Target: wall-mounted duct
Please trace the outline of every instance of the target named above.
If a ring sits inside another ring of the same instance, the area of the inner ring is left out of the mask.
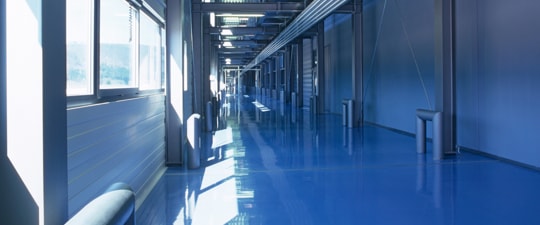
[[[257,57],[253,60],[242,70],[242,74],[260,63],[290,42],[299,36],[311,27],[323,19],[335,10],[350,0],[314,0],[311,4],[307,6],[305,10],[300,13],[276,38],[261,51]]]

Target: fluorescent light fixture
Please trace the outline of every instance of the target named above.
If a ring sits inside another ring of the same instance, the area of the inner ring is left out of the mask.
[[[225,61],[227,65],[230,65],[231,63],[231,59],[230,58],[226,58]]]
[[[232,47],[232,43],[228,41],[227,41],[223,43],[223,46],[226,47]]]
[[[221,14],[216,14],[216,17],[262,17],[265,15],[263,14],[234,14],[228,13],[225,13]]]
[[[228,29],[224,29],[221,31],[221,35],[233,35],[232,30]]]
[[[212,27],[215,27],[216,22],[214,21],[216,21],[215,18],[215,16],[216,18],[215,13],[211,12],[210,15],[210,23]]]

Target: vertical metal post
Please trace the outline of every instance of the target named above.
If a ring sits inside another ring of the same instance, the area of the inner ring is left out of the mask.
[[[434,0],[434,4],[435,8],[434,12],[435,44],[434,48],[435,54],[434,58],[435,60],[435,110],[443,113],[441,126],[443,130],[442,133],[443,142],[442,140],[443,151],[446,153],[453,153],[455,144],[455,113],[454,98],[455,86],[454,63],[454,0]]]
[[[318,23],[317,30],[318,33],[317,38],[317,75],[317,82],[316,86],[317,86],[318,93],[316,93],[317,99],[316,97],[317,103],[315,109],[317,113],[324,111],[325,103],[326,88],[325,79],[326,74],[325,73],[325,53],[324,46],[325,40],[324,35],[325,37],[324,19]]]
[[[418,117],[416,119],[417,124],[416,127],[416,137],[417,153],[422,154],[426,152],[426,121]]]
[[[303,40],[299,38],[298,44],[296,50],[296,56],[297,56],[296,60],[297,72],[296,76],[297,82],[296,81],[297,86],[296,89],[298,100],[297,105],[298,107],[302,107],[304,106],[303,97],[304,99],[303,81],[304,83],[303,76]]]
[[[192,34],[193,36],[192,43],[194,51],[193,52],[193,99],[193,112],[201,114],[203,113],[203,98],[202,85],[203,73],[202,66],[203,68],[202,57],[202,51],[203,47],[202,38],[203,33],[202,32],[202,16],[200,12],[192,12]]]
[[[352,14],[353,24],[352,22],[353,30],[353,59],[352,94],[352,98],[355,102],[352,113],[353,117],[353,122],[352,126],[354,127],[363,125],[364,118],[363,117],[364,104],[363,100],[364,96],[363,91],[363,24],[362,26],[363,21],[362,17],[363,13],[362,0],[354,0],[354,13]]]
[[[203,38],[202,59],[202,66],[203,64],[202,73],[202,91],[203,95],[202,101],[205,102],[210,101],[212,96],[210,77],[212,70],[212,49],[213,47],[211,43],[211,37],[209,33],[204,32],[206,27],[209,25],[209,15],[203,15],[202,31]]]

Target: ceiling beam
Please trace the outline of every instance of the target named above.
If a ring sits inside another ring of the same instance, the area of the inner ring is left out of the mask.
[[[292,12],[301,12],[305,8],[303,3],[299,2],[277,2],[273,3],[192,3],[192,9],[194,13],[206,13],[210,12],[219,13],[264,13],[269,11]]]
[[[315,0],[307,6],[305,10],[300,13],[275,39],[260,52],[258,56],[245,66],[243,73],[252,68],[260,63],[290,42],[295,39],[314,25],[325,18],[330,14],[335,12],[335,10],[349,2],[348,0],[334,0],[330,1],[320,0]]]
[[[216,45],[221,44],[224,42],[229,42],[234,46],[243,46],[250,45],[248,46],[261,45],[266,45],[270,42],[269,41],[265,41],[249,40],[229,40],[231,41],[223,40],[213,40],[212,42]]]
[[[205,33],[209,33],[213,35],[216,35],[221,34],[221,31],[227,29],[232,31],[233,35],[237,35],[239,35],[237,36],[244,35],[265,34],[274,34],[280,32],[279,28],[274,26],[272,27],[242,27],[224,28],[214,27],[206,29],[205,28]]]
[[[255,13],[278,12],[294,12],[298,13],[304,10],[307,7],[301,2],[289,2],[247,3],[209,3],[194,2],[192,5],[192,9],[194,13],[207,13],[211,12],[218,13]],[[350,13],[354,12],[354,6],[351,2],[336,9],[333,13]]]
[[[244,54],[247,53],[255,52],[257,53],[262,49],[260,48],[220,48],[219,50],[218,48],[218,53],[223,54],[227,54],[244,53]]]

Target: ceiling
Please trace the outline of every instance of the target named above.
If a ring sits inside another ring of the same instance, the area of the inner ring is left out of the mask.
[[[207,29],[211,36],[212,43],[218,50],[218,57],[222,65],[239,66],[247,70],[253,67],[278,51],[292,40],[301,35],[316,35],[316,30],[311,29],[312,25],[321,20],[327,15],[340,7],[339,11],[352,12],[351,7],[342,7],[348,0],[264,0],[215,0],[215,2],[204,2],[197,6],[197,10],[209,13],[211,26]],[[283,31],[289,34],[284,36]]]

